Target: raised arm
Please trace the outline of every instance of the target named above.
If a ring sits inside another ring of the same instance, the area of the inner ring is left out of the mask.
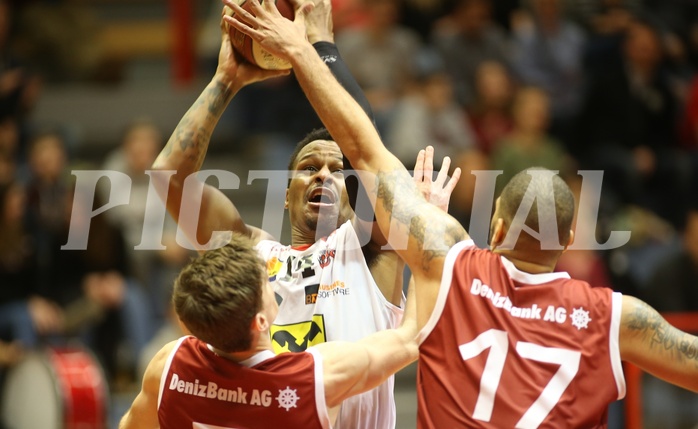
[[[157,413],[160,382],[166,361],[173,347],[176,342],[171,342],[162,348],[151,361],[145,371],[142,384],[142,388],[129,409],[122,418],[117,429],[159,429],[159,425]]]
[[[619,342],[620,346],[621,358],[633,363],[649,373],[668,382],[698,393],[698,337],[683,332],[673,327],[654,309],[644,302],[636,298],[624,296],[623,301]]]
[[[185,231],[188,238],[193,242],[204,244],[208,241],[213,231],[222,230],[232,230],[259,239],[260,231],[246,226],[232,202],[219,189],[198,181],[196,192],[184,192],[185,179],[201,169],[213,131],[226,108],[236,93],[247,84],[288,73],[287,71],[269,71],[260,69],[239,59],[231,44],[227,26],[221,21],[221,37],[222,37],[217,69],[211,81],[180,121],[166,145],[153,164],[153,170],[172,170],[177,171],[169,182],[169,193],[165,183],[155,181],[159,193],[162,197],[167,193],[167,210]],[[190,210],[200,209],[198,225],[181,225],[180,220],[180,207]],[[202,196],[201,204],[197,203],[200,192]]]
[[[416,336],[420,328],[416,319],[416,302],[412,285],[409,292],[402,324],[399,328],[386,330],[375,333],[357,342],[330,342],[320,344],[314,347],[323,357],[323,372],[326,402],[329,409],[340,405],[345,398],[368,391],[384,382],[387,378],[417,359],[418,355],[418,346],[416,340]]]
[[[262,7],[257,0],[249,0],[254,17],[229,0],[223,0],[244,22],[229,18],[227,22],[249,35],[271,52],[290,61],[299,82],[317,113],[355,169],[362,172],[361,179],[369,194],[376,197],[376,216],[381,230],[392,246],[410,267],[418,286],[421,278],[436,284],[436,288],[417,288],[418,301],[430,304],[435,298],[442,269],[444,256],[451,245],[468,236],[458,222],[436,207],[430,204],[422,197],[413,180],[401,162],[386,149],[372,123],[362,109],[335,79],[304,36],[304,6],[297,11],[295,23],[291,23],[279,14],[273,2],[265,2]],[[420,306],[419,314],[422,318],[422,309],[430,305]],[[421,296],[425,292],[430,296]]]

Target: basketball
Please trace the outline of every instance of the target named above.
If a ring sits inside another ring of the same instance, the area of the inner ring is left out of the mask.
[[[232,28],[231,37],[232,44],[235,50],[241,54],[247,61],[263,69],[270,70],[282,70],[291,69],[291,63],[275,56],[264,49],[255,41],[247,35],[241,32],[236,29]],[[292,21],[295,15],[293,5],[289,0],[275,0],[276,5],[281,15]],[[251,14],[248,0],[237,0],[239,5]],[[226,6],[226,14],[234,17],[234,12]],[[261,4],[265,0],[260,0]]]

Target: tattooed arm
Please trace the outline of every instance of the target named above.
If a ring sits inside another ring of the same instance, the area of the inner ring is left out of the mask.
[[[621,358],[631,362],[657,377],[671,383],[698,393],[698,337],[683,332],[670,325],[657,311],[641,300],[624,295],[620,333],[620,346]]]
[[[232,202],[218,189],[199,181],[192,183],[193,187],[185,189],[185,179],[200,170],[214,129],[232,98],[242,87],[253,82],[289,73],[285,71],[265,71],[239,60],[231,45],[229,33],[222,20],[221,30],[222,38],[218,66],[213,78],[181,120],[153,165],[154,170],[172,170],[176,172],[169,181],[169,185],[163,180],[153,180],[162,199],[167,195],[167,209],[192,243],[202,245],[208,242],[213,231],[237,231],[258,240],[265,233],[255,228],[246,226]],[[179,212],[182,206],[189,211],[199,210],[198,223],[182,221],[186,212]]]
[[[246,12],[231,0],[224,0],[225,4],[233,9],[240,20],[226,19],[230,25],[249,35],[264,46],[267,50],[291,62],[297,79],[317,113],[355,169],[370,196],[378,196],[375,203],[377,220],[381,230],[391,245],[410,267],[417,285],[417,301],[422,305],[418,305],[418,320],[422,323],[427,318],[438,291],[444,256],[452,244],[468,236],[458,222],[440,209],[428,203],[421,195],[413,179],[400,161],[386,149],[370,119],[356,102],[337,81],[309,43],[305,40],[303,23],[305,11],[298,9],[296,13],[296,20],[292,23],[279,15],[273,2],[265,2],[262,7],[257,0],[248,1],[252,14]]]

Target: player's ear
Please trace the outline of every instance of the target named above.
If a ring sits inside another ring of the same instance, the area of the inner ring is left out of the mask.
[[[490,245],[492,249],[497,247],[502,244],[506,236],[506,229],[504,223],[504,218],[496,218],[495,224],[492,235]]]
[[[563,252],[567,251],[568,247],[572,245],[574,241],[575,236],[573,230],[570,230],[569,233],[569,237],[568,242],[565,246],[563,250]]]
[[[258,312],[255,316],[254,323],[255,326],[257,331],[263,332],[267,330],[270,326],[268,318],[262,312]]]
[[[289,191],[287,187],[285,194],[285,198],[284,209],[288,209],[289,205]]]

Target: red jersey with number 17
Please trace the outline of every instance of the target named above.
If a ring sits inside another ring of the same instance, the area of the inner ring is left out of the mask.
[[[181,338],[173,349],[165,366],[161,380],[158,402],[158,418],[161,429],[274,429],[284,427],[299,427],[311,429],[329,429],[330,425],[325,400],[321,356],[312,349],[299,353],[286,353],[276,356],[271,350],[258,353],[248,360],[238,363],[214,353],[207,344],[192,336]]]
[[[488,250],[477,249],[469,239],[454,246],[447,256],[436,306],[427,324],[420,333],[420,358],[418,368],[418,427],[422,429],[469,428],[606,428],[608,404],[626,395],[618,342],[622,295],[605,288],[593,288],[586,282],[570,279],[567,273],[530,274],[520,271],[507,259]]]

